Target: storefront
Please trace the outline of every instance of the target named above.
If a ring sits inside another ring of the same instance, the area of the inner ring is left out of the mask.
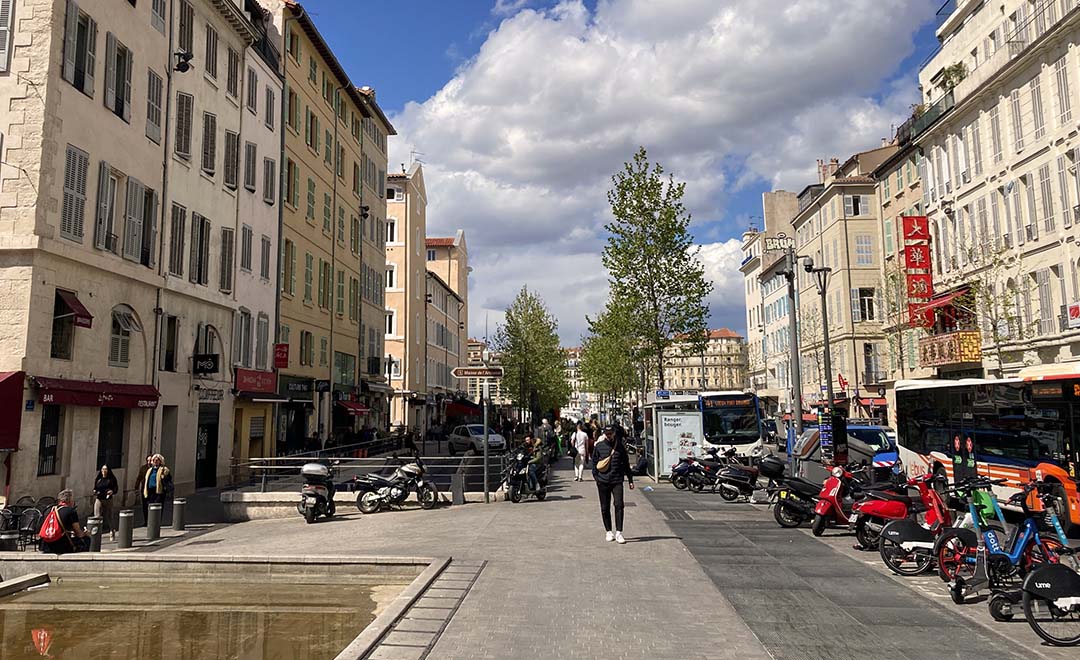
[[[0,453],[3,457],[2,463],[3,469],[2,483],[4,484],[3,499],[5,504],[8,500],[10,495],[11,467],[11,455],[19,449],[25,375],[21,370],[14,372],[0,372]]]
[[[331,433],[328,443],[332,446],[341,446],[351,444],[355,444],[358,440],[360,430],[365,424],[364,419],[371,410],[360,402],[359,387],[335,384],[333,392],[333,405],[331,413]]]
[[[362,390],[360,402],[370,409],[369,426],[385,431],[389,428],[389,399],[394,393],[393,388],[381,383],[364,380],[362,384]]]
[[[273,456],[275,452],[273,413],[274,404],[288,401],[277,396],[277,378],[275,372],[236,368],[235,374],[234,433],[232,457],[234,461],[245,462],[252,458]]]
[[[314,413],[314,379],[279,374],[277,386],[277,391],[279,398],[276,431],[277,455],[284,455],[303,451],[308,443],[308,438],[314,434],[311,428],[311,419]]]

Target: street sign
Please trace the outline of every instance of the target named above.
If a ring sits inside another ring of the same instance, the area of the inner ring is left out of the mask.
[[[452,369],[452,376],[456,378],[500,378],[504,375],[504,371],[503,367],[456,367]]]
[[[657,390],[655,394],[657,399],[669,399],[671,395],[670,391],[666,390]]]

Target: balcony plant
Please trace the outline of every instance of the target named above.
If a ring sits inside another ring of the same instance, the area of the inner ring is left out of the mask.
[[[966,78],[969,72],[966,64],[962,62],[957,62],[944,69],[942,76],[942,86],[947,90],[953,90],[960,82]]]

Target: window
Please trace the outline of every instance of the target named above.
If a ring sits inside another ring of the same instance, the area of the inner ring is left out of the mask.
[[[856,235],[856,266],[870,266],[874,264],[873,255],[872,236],[865,234]]]
[[[1050,279],[1050,269],[1041,269],[1035,273],[1036,285],[1038,293],[1039,305],[1039,315],[1038,328],[1039,334],[1048,334],[1054,331],[1055,321],[1054,307]]]
[[[97,24],[87,13],[81,12],[74,1],[68,1],[67,6],[64,41],[64,62],[62,74],[63,78],[85,94],[92,97],[94,93],[94,83]]]
[[[141,326],[135,318],[132,309],[122,304],[113,310],[111,320],[111,328],[108,361],[110,366],[126,368],[130,361],[130,339],[132,332],[142,332]]]
[[[1011,91],[1010,99],[1012,116],[1012,124],[1014,143],[1014,150],[1018,152],[1022,151],[1024,147],[1023,121],[1021,111],[1020,91],[1017,88]]]
[[[392,310],[387,310],[385,317],[386,322],[385,327],[385,334],[388,336],[394,336],[396,333],[395,312]]]
[[[998,108],[995,106],[990,109],[989,117],[990,117],[992,157],[993,162],[997,163],[1001,161],[1003,157],[1003,151],[1000,121]]]
[[[1029,173],[1021,178],[1022,186],[1025,191],[1026,207],[1025,237],[1029,240],[1033,241],[1038,240],[1039,228],[1037,215],[1036,192],[1035,182],[1033,175]],[[1019,208],[1017,208],[1017,218],[1020,218]],[[1017,203],[1020,199],[1017,195]]]
[[[97,200],[94,231],[94,246],[100,249],[116,252],[119,247],[117,238],[114,232],[114,221],[116,213],[119,184],[119,177],[112,170],[107,162],[101,161],[99,165]]]
[[[1053,204],[1053,194],[1051,182],[1050,167],[1049,162],[1040,167],[1039,172],[1039,180],[1041,203],[1041,209],[1043,216],[1044,230],[1049,233],[1054,231],[1056,222]]]
[[[260,277],[264,280],[270,280],[271,242],[270,236],[262,235],[260,241],[261,248],[260,263]]]
[[[261,370],[266,370],[268,366],[269,326],[269,318],[266,314],[260,313],[257,318],[256,329],[255,360],[255,368]]]
[[[183,259],[185,242],[186,209],[174,203],[171,210],[170,229],[170,245],[168,266],[169,274],[183,277],[184,263]]]
[[[156,192],[148,189],[136,179],[128,176],[126,186],[125,222],[123,244],[123,258],[149,265],[147,261],[152,252],[151,245],[154,241],[148,239],[148,235],[156,234]],[[149,254],[144,255],[144,249]]]
[[[308,79],[314,86],[317,82],[317,65],[314,54],[310,54],[309,57],[309,66]]]
[[[319,261],[318,301],[319,308],[329,308],[329,292],[331,276],[330,273],[330,264],[321,259]]]
[[[216,169],[216,116],[210,113],[203,112],[203,128],[202,159],[201,168],[204,173],[213,176]]]
[[[344,271],[339,269],[337,273],[337,290],[336,301],[337,299],[336,311],[339,316],[343,315],[345,311],[345,275]]]
[[[294,131],[299,131],[299,98],[295,91],[289,89],[287,95],[287,122],[290,128]]]
[[[275,122],[274,119],[277,109],[275,99],[275,92],[271,87],[267,86],[265,88],[265,101],[266,105],[264,113],[264,122],[267,127],[273,130]]]
[[[152,70],[148,69],[147,103],[146,130],[146,136],[156,143],[160,143],[162,126],[162,99],[163,83],[162,78]]]
[[[238,53],[230,47],[227,50],[227,65],[226,90],[228,95],[236,99],[239,95],[239,78],[240,58]]]
[[[396,279],[396,264],[388,264],[386,274],[386,289],[393,289],[397,287]]]
[[[165,31],[165,22],[166,0],[151,0],[151,25],[163,35]]]
[[[196,213],[192,213],[191,218],[189,262],[189,281],[204,286],[208,285],[209,279],[209,257],[211,226],[210,220]]]
[[[983,172],[981,139],[980,130],[980,119],[978,116],[971,125],[970,132],[970,145],[972,152],[972,165],[975,176],[980,176]]]
[[[235,190],[237,186],[237,182],[239,163],[239,135],[226,129],[225,134],[224,175],[224,184],[227,188]]]
[[[361,231],[358,217],[352,216],[351,218],[350,235],[350,249],[353,254],[359,254],[360,250]]]
[[[305,109],[305,143],[318,154],[319,146],[319,137],[320,133],[319,120],[317,114],[307,107]]]
[[[276,162],[272,159],[268,158],[264,158],[264,177],[263,200],[269,204],[274,204],[276,200]]]
[[[358,294],[359,284],[357,279],[350,277],[349,284],[349,319],[354,322],[358,320],[359,316],[359,296]]]
[[[177,350],[179,342],[179,319],[175,316],[165,314],[162,318],[162,332],[160,340],[159,354],[159,369],[163,371],[174,372],[177,370],[178,360],[178,354]]]
[[[333,135],[329,130],[325,130],[324,162],[329,168],[332,164],[333,156]]]
[[[852,322],[870,321],[875,320],[875,294],[876,292],[874,288],[852,288],[851,293]]]
[[[304,292],[304,301],[309,303],[312,302],[313,276],[313,256],[308,252],[305,256]]]
[[[345,211],[344,207],[338,206],[338,234],[337,238],[340,243],[344,243],[345,239]]]
[[[1059,59],[1054,63],[1056,92],[1055,96],[1058,101],[1058,122],[1059,126],[1064,126],[1071,122],[1071,101],[1069,87],[1067,59],[1067,54]]]
[[[248,141],[245,145],[245,160],[244,183],[245,188],[251,192],[255,192],[256,186],[257,145]]]
[[[177,119],[175,141],[175,153],[185,160],[190,159],[193,122],[194,102],[193,96],[185,93],[177,93]]]
[[[106,79],[104,103],[109,110],[126,121],[130,121],[130,111],[131,75],[133,67],[133,57],[131,51],[118,41],[112,33],[107,33],[106,42]]]
[[[248,110],[254,114],[258,112],[257,104],[258,88],[258,75],[254,69],[248,67],[247,74],[246,105]]]
[[[1031,97],[1032,114],[1034,125],[1033,139],[1040,140],[1045,136],[1045,122],[1042,99],[1040,77],[1036,76],[1029,82],[1029,90]]]
[[[52,358],[68,360],[72,360],[75,328],[75,314],[66,301],[65,296],[74,296],[74,293],[62,292],[58,288],[54,293],[54,313],[52,326],[50,355]]]
[[[397,242],[396,233],[396,218],[387,218],[387,242],[392,243]]]
[[[884,232],[883,230],[885,249],[885,257],[889,256],[893,254],[894,246],[894,229],[891,217],[884,220]],[[898,226],[902,226],[902,221],[899,221],[900,216],[898,216]]]
[[[231,228],[222,228],[221,233],[220,276],[219,281],[219,289],[223,292],[232,292],[234,262],[235,240],[235,230]]]
[[[361,194],[360,168],[358,163],[353,163],[352,184],[352,192],[359,197]]]
[[[218,33],[211,25],[207,24],[206,29],[205,58],[205,72],[211,79],[217,79],[218,61]]]
[[[305,219],[314,220],[315,215],[316,197],[316,185],[314,179],[309,177],[307,180],[307,190]]]
[[[59,447],[59,439],[61,435],[61,424],[63,407],[59,405],[47,405],[42,405],[41,412],[42,418],[39,439],[39,452],[37,476],[45,476],[59,474],[59,460],[62,453]]]
[[[1057,158],[1057,168],[1059,200],[1062,210],[1063,227],[1070,228],[1072,224],[1073,214],[1073,210],[1071,204],[1069,190],[1069,168],[1067,156],[1063,155]]]
[[[298,205],[299,191],[299,172],[297,164],[291,159],[286,158],[284,201],[295,209]]]
[[[426,260],[428,261],[432,261],[436,260],[436,250],[432,249],[428,249],[427,251]]]
[[[75,147],[68,145],[66,150],[62,208],[61,213],[60,233],[62,237],[81,243],[84,235],[84,220],[89,159],[87,153]]]
[[[310,343],[312,338],[309,332],[302,330],[300,336],[300,364],[305,366],[310,364],[309,351]]]
[[[233,349],[234,358],[233,360],[234,364],[249,368],[251,365],[251,342],[252,320],[251,314],[248,309],[241,307],[234,318]]]
[[[193,43],[194,25],[194,10],[191,4],[186,0],[180,0],[179,7],[179,26],[178,43],[180,50],[189,53],[194,53]]]
[[[323,216],[323,231],[326,233],[330,233],[332,229],[331,227],[332,221],[332,196],[328,193],[324,193]]]
[[[252,263],[252,252],[253,232],[251,227],[247,225],[243,225],[241,229],[241,249],[240,268],[241,270],[250,272]]]
[[[328,362],[328,341],[326,337],[320,337],[320,343],[319,366],[327,366]]]
[[[286,50],[295,62],[299,64],[300,58],[300,46],[299,39],[293,30],[289,29],[286,34]]]

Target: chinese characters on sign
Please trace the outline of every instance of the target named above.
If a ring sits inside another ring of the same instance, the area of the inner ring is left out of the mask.
[[[928,220],[926,216],[901,216],[904,263],[906,274],[906,293],[908,301],[909,324],[924,327],[933,323],[933,311],[925,308],[925,304],[933,295],[933,283],[931,271],[932,263]]]

